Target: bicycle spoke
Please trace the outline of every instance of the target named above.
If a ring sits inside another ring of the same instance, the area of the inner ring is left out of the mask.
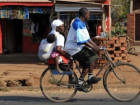
[[[113,70],[110,70],[107,74],[105,82],[105,88],[109,94],[110,96],[119,101],[131,101],[137,97],[140,93],[140,71],[134,66],[130,64],[124,63],[120,64],[118,64],[117,67],[114,68],[114,72]],[[115,73],[117,74],[114,74]]]
[[[51,101],[58,102],[64,102],[69,100],[70,99],[76,94],[77,90],[73,87],[75,87],[74,85],[76,84],[69,84],[69,75],[63,74],[54,74],[50,71],[52,70],[49,70],[45,72],[44,75],[41,76],[41,80],[40,85],[42,92],[46,98],[50,99]],[[73,72],[72,74],[73,76],[76,80],[77,82],[77,78],[75,74]]]

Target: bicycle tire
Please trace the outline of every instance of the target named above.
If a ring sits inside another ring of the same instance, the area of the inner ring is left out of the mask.
[[[119,85],[119,83],[123,83],[114,75],[112,74],[114,74],[112,68],[111,68],[105,73],[104,78],[104,82],[103,84],[105,89],[110,96],[114,99],[118,101],[124,102],[128,102],[133,100],[137,98],[139,96],[140,92],[140,73],[139,69],[135,66],[129,63],[119,63],[115,65],[118,67],[114,67],[114,69],[117,68],[115,69],[119,68],[118,71],[121,68],[125,67],[123,66],[127,67],[124,72],[125,72],[125,74],[123,73],[122,75],[122,71],[120,74],[118,72],[119,76],[119,77],[123,77],[120,79],[124,78],[123,79],[128,80],[128,82],[126,81],[126,83],[124,84]],[[129,71],[130,73],[130,75],[137,74],[135,75],[133,77],[133,78],[132,78],[131,79],[128,74]],[[127,95],[123,95],[125,94],[126,91],[126,94],[130,94],[127,96],[130,98],[123,98]],[[131,82],[129,82],[132,79],[132,87],[130,84]],[[128,86],[127,87],[123,85],[127,84],[126,85],[128,84]],[[135,93],[135,95],[134,96],[131,94]],[[129,78],[127,78],[129,79],[126,79],[127,75]],[[119,89],[115,88],[118,86]],[[132,69],[129,68],[129,70],[128,67],[131,67]],[[138,89],[136,89],[134,88],[138,87]],[[133,80],[134,80],[136,81],[133,82]],[[131,70],[134,69],[134,71]],[[115,84],[114,86],[112,85]],[[114,80],[114,84],[113,82]],[[136,85],[138,86],[135,86]],[[115,92],[112,92],[113,91]]]
[[[48,84],[45,84],[48,86],[44,87],[43,84],[43,79],[45,79],[45,75],[52,77],[52,76],[46,74],[50,74],[48,73],[51,72],[51,68],[47,68],[46,71],[45,69],[41,76],[40,81],[40,88],[43,95],[48,99],[54,102],[65,102],[73,98],[77,92],[77,89],[73,87],[73,89],[74,89],[72,93],[71,92],[69,97],[67,97],[70,91],[64,92],[65,89],[62,88],[61,90],[61,87],[56,84],[53,85],[56,86],[56,89],[55,87],[53,91],[53,87],[51,91],[51,86],[50,89]],[[76,82],[77,85],[78,83],[78,79],[76,74],[75,73],[74,71],[73,73],[73,77],[75,78]],[[64,98],[59,98],[60,96],[64,96]],[[68,86],[65,86],[67,87],[65,88],[69,90]],[[48,78],[44,81],[47,81],[48,80],[49,82]],[[51,94],[54,94],[54,96],[51,96]],[[59,90],[59,87],[61,91],[57,91]],[[53,80],[55,79],[50,78]],[[45,92],[48,91],[48,93]],[[55,91],[54,93],[52,92]],[[54,75],[53,73],[52,75]],[[53,82],[52,80],[51,82]],[[46,88],[48,89],[45,89]]]

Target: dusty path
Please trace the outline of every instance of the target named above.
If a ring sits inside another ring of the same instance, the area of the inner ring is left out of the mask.
[[[24,63],[1,63],[0,66],[0,80],[2,80],[4,78],[11,78],[9,79],[15,78],[19,79],[20,78],[24,78],[22,79],[27,78],[27,79],[30,78],[34,78],[34,87],[39,87],[39,83],[40,77],[42,73],[47,67],[47,65],[45,65],[42,63],[26,63],[28,64]],[[135,65],[140,69],[140,53],[138,56],[130,55],[129,56],[130,60],[131,58],[131,62],[129,62]],[[95,75],[97,71],[100,71],[97,69],[95,69],[94,73]],[[98,85],[98,86],[102,86],[102,82],[101,81]],[[77,70],[74,71],[77,72]]]

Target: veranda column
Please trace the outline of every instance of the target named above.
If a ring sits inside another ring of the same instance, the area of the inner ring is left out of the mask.
[[[1,18],[0,20],[0,54],[2,54],[2,36],[1,23]]]

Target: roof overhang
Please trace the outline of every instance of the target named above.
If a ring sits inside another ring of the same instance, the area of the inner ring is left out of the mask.
[[[51,0],[0,0],[0,2],[54,2]]]
[[[87,4],[97,5],[101,5],[102,7],[107,6],[114,6],[110,4],[97,3],[93,2],[86,2],[83,0],[84,1],[80,0],[76,0],[72,1],[68,0],[56,0],[56,4],[58,2],[70,3],[74,3]]]
[[[55,11],[58,12],[78,12],[80,8],[85,7],[90,11],[93,12],[103,12],[103,10],[102,5],[93,5],[95,6],[88,4],[55,4]]]
[[[140,9],[136,10],[135,10],[131,13],[140,13]]]
[[[55,3],[49,0],[0,0],[0,6],[53,6],[54,4]]]

